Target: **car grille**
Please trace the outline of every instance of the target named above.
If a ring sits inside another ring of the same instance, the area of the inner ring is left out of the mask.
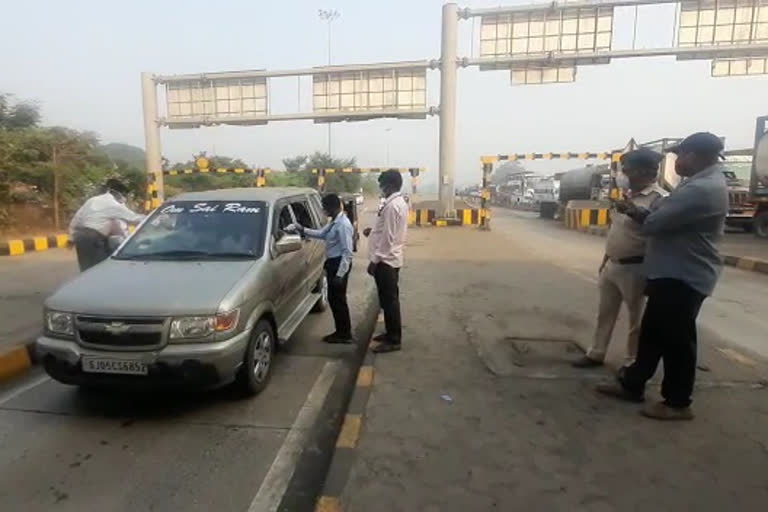
[[[747,203],[748,203],[749,195],[747,192],[729,192],[729,197],[730,207],[742,206]]]
[[[163,345],[163,335],[165,323],[165,319],[149,318],[111,318],[88,316],[77,316],[77,328],[79,339],[82,344],[108,347],[118,350],[128,350],[142,348],[155,348]]]

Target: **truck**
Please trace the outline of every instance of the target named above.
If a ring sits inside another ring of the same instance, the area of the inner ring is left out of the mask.
[[[728,158],[725,163],[724,173],[728,187],[729,199],[729,208],[725,226],[749,231],[753,230],[754,207],[751,203],[749,189],[746,182],[740,177],[740,168],[751,159],[744,160],[741,151],[727,151]],[[670,192],[679,185],[680,179],[675,170],[676,154],[667,152],[669,148],[679,143],[683,139],[675,138],[664,138],[640,144],[640,147],[648,148],[661,153],[665,155],[660,165],[660,170],[658,178],[658,185]]]
[[[762,238],[768,238],[768,116],[757,117],[751,169],[749,202],[753,209],[753,231],[756,236]]]

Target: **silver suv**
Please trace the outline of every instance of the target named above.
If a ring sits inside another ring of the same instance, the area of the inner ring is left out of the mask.
[[[207,388],[235,382],[248,394],[258,394],[269,382],[276,345],[287,340],[311,310],[322,311],[327,307],[327,283],[323,272],[324,252],[323,244],[283,232],[291,223],[319,227],[326,222],[318,193],[308,188],[232,189],[182,194],[162,204],[110,258],[64,285],[45,301],[44,332],[37,342],[37,350],[48,374],[60,382],[85,386],[116,383],[147,385],[180,384]]]

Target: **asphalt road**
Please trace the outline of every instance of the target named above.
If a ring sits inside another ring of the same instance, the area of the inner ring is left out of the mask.
[[[740,347],[768,358],[768,344],[764,335],[768,330],[768,316],[764,315],[768,308],[768,275],[745,271],[726,266],[713,296],[704,303],[698,324],[711,335],[726,343]],[[495,234],[512,238],[546,260],[592,284],[597,282],[597,269],[604,253],[605,239],[566,229],[559,223],[537,218],[536,214],[495,208],[492,227]],[[728,235],[729,241],[733,238],[747,235]]]
[[[63,249],[55,249],[47,251],[27,254],[16,257],[0,257],[0,349],[8,345],[21,343],[33,338],[39,333],[43,301],[59,286],[78,272],[74,251]]]
[[[292,492],[306,496],[319,489],[304,488],[313,480],[303,473],[317,471],[313,456],[331,450],[334,444],[317,445],[316,430],[328,430],[337,419],[327,404],[340,404],[345,390],[338,383],[350,370],[345,365],[354,358],[355,346],[326,346],[319,339],[333,329],[329,312],[307,318],[277,358],[269,387],[257,398],[241,399],[227,389],[204,393],[147,393],[108,391],[84,391],[52,381],[38,369],[0,388],[0,511],[212,511],[274,511]],[[3,284],[6,302],[0,310],[15,329],[39,328],[40,306],[45,294],[74,271],[71,252],[52,251],[17,259],[4,269]],[[364,261],[357,260],[350,286],[350,306],[358,333],[372,328],[376,312],[371,306],[373,283],[364,273]],[[31,282],[40,284],[35,293],[25,293]]]

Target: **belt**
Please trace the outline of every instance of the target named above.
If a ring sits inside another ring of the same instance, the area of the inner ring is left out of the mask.
[[[612,259],[613,262],[621,265],[640,264],[644,262],[644,256],[630,256],[632,257],[627,257],[615,259]]]

